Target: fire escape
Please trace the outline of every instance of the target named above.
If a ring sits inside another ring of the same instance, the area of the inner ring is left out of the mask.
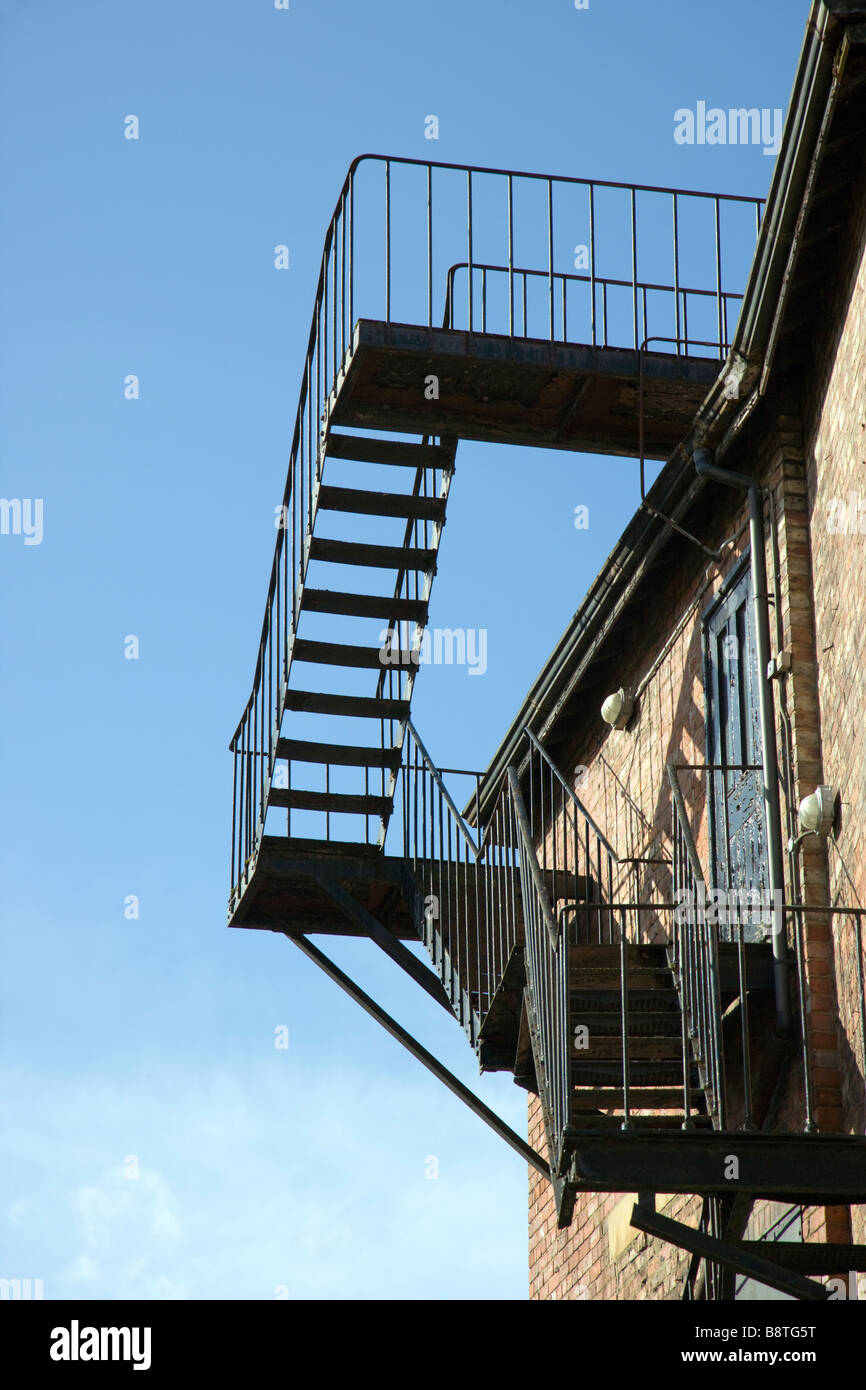
[[[539,741],[529,732],[495,788],[476,779],[474,795],[461,813],[411,720],[410,708],[460,438],[664,460],[682,438],[726,355],[741,295],[722,286],[731,265],[746,279],[762,205],[747,199],[364,155],[350,167],[326,235],[252,692],[235,734],[230,926],[284,933],[552,1183],[563,1227],[580,1192],[639,1192],[632,1224],[693,1253],[688,1296],[711,1296],[733,1269],[803,1299],[827,1297],[812,1275],[866,1267],[861,1249],[787,1245],[780,1256],[741,1238],[754,1199],[829,1205],[866,1201],[864,1138],[761,1129],[762,1077],[753,1068],[747,1023],[774,987],[770,947],[679,918],[670,904],[630,901],[628,871]],[[530,1148],[308,939],[327,934],[369,937],[459,1021],[483,1071],[504,1070],[542,1102],[548,1157]],[[696,887],[703,877],[672,770],[674,884]],[[657,1192],[700,1194],[705,1212],[696,1230],[655,1211]],[[406,943],[424,943],[429,966]]]

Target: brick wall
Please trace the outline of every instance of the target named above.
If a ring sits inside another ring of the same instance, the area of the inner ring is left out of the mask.
[[[804,411],[806,486],[805,505],[809,521],[814,607],[817,700],[822,736],[822,779],[838,789],[840,800],[837,821],[826,854],[831,903],[854,907],[866,904],[866,181],[863,174],[850,192],[858,212],[846,245],[841,249],[839,275],[825,312],[831,327],[816,345],[814,377]],[[863,1035],[856,927],[852,919],[837,917],[827,932],[826,951],[835,989],[844,1128],[863,1134],[866,1124],[866,1042]],[[866,1241],[866,1207],[852,1210],[853,1237]]]

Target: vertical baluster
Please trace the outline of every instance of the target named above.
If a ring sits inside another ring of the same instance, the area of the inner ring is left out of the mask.
[[[354,329],[354,193],[355,171],[353,170],[351,175],[349,189],[349,257],[348,261],[349,283],[348,299],[349,305],[349,333],[352,334]]]
[[[513,176],[509,173],[507,177],[507,203],[508,225],[508,277],[509,299],[509,336],[514,337],[514,269],[513,246]]]
[[[674,269],[675,320],[676,353],[680,355],[680,340],[681,336],[680,311],[679,252],[679,222],[678,195],[673,193],[673,245]]]
[[[433,322],[433,264],[432,231],[432,165],[428,164],[426,174],[427,190],[427,326],[432,328]]]
[[[385,160],[385,167],[385,316],[386,322],[390,322],[391,316],[391,198],[390,175],[391,160]]]
[[[722,294],[721,230],[720,221],[720,200],[718,196],[714,199],[715,209],[715,241],[716,263],[716,286],[719,346],[719,356],[721,361],[725,358],[723,319]]]
[[[230,881],[230,893],[234,894],[237,886],[235,873],[236,865],[237,808],[238,753],[236,740],[232,742],[233,765],[232,816],[232,835]]]
[[[798,975],[799,1018],[804,1079],[805,1123],[804,1128],[807,1133],[815,1132],[817,1128],[815,1117],[814,1090],[809,1039],[809,1024],[807,1008],[806,967],[802,909],[795,908],[794,913],[796,958]]]
[[[549,336],[551,343],[554,339],[554,250],[553,227],[553,179],[547,178],[548,201],[548,272],[549,282]]]
[[[467,215],[468,273],[468,330],[471,335],[474,329],[473,316],[473,221],[472,198],[472,175],[471,170],[467,170]]]
[[[861,1054],[863,1062],[861,1075],[866,1079],[866,984],[864,984],[864,969],[862,923],[861,913],[857,912],[854,917],[855,927],[855,944],[857,963],[857,972],[859,1003],[859,1017],[861,1040]]]
[[[636,352],[640,344],[638,333],[638,304],[637,281],[637,237],[636,214],[636,196],[635,189],[631,188],[631,227],[632,261],[633,316],[633,326],[634,348]]]
[[[332,226],[331,258],[332,264],[332,354],[331,381],[334,390],[337,375],[338,363],[337,338],[338,306],[338,276],[337,271],[338,267],[337,248],[337,223],[336,219]]]
[[[597,346],[596,309],[596,281],[595,258],[595,209],[594,186],[591,182],[588,186],[589,192],[590,257],[591,321],[591,342],[593,346]]]

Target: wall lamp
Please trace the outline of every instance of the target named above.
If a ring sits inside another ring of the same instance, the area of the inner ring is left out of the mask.
[[[788,850],[791,851],[810,835],[816,835],[823,839],[829,835],[834,823],[836,794],[833,786],[822,784],[816,787],[815,791],[801,801],[798,808],[798,823],[801,833],[795,838],[789,840]]]
[[[612,728],[623,729],[627,726],[634,709],[634,693],[629,687],[622,687],[607,697],[601,708],[602,717]]]

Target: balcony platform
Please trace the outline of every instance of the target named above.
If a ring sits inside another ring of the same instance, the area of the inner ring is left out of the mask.
[[[397,938],[419,940],[409,909],[411,889],[408,867],[402,858],[384,855],[376,846],[340,841],[320,841],[265,834],[253,872],[238,900],[231,904],[228,926],[302,934],[313,933],[362,937],[365,933],[342,913],[318,884],[321,877],[335,881]]]
[[[689,1194],[735,1195],[741,1193],[791,1204],[814,1205],[842,1205],[866,1203],[866,1136],[730,1131],[601,1132],[565,1130],[563,1142],[564,1167],[573,1166],[567,1185],[571,1193],[646,1191]],[[738,1178],[726,1177],[732,1156],[740,1162]]]
[[[328,405],[329,425],[458,437],[466,439],[633,457],[639,454],[638,414],[639,354],[632,349],[592,346],[359,319]],[[648,351],[644,355],[645,456],[665,460],[680,441],[722,367],[718,359]],[[438,377],[438,400],[425,399],[425,378]]]

